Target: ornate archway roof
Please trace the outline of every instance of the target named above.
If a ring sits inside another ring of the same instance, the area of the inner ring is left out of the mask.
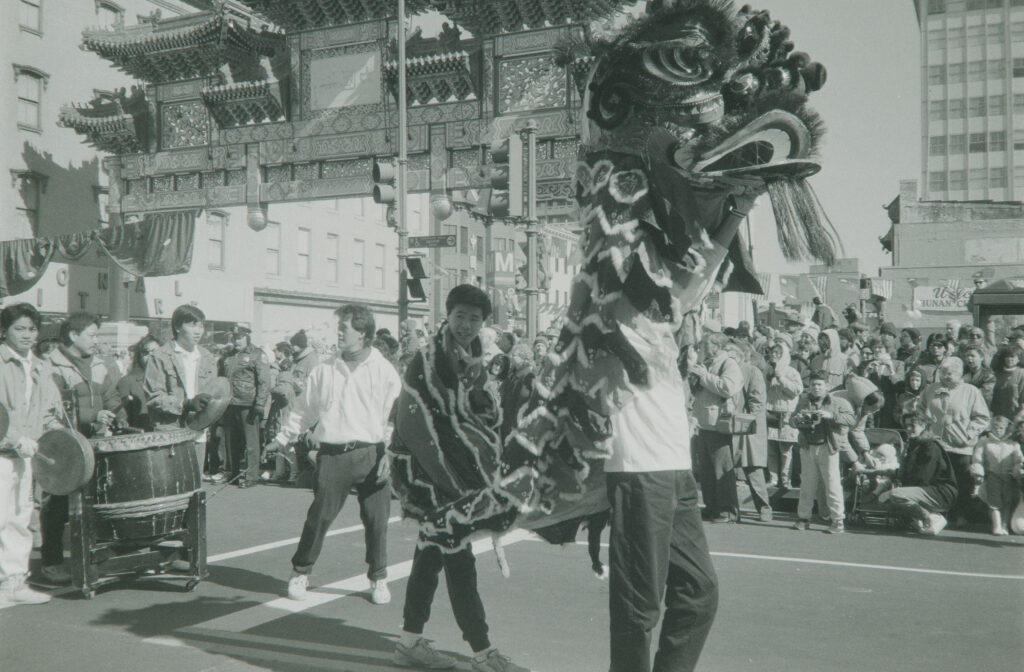
[[[249,19],[222,8],[214,12],[205,12],[184,17],[147,22],[134,26],[109,30],[91,29],[84,31],[82,48],[96,53],[130,75],[149,82],[184,80],[212,74],[225,64],[245,72],[257,69],[260,56],[271,56],[284,47],[284,35],[263,29],[252,29]]]
[[[470,63],[470,56],[465,50],[421,57],[406,58],[407,87],[410,105],[431,103],[473,100],[477,98]],[[393,96],[397,96],[397,61],[390,61],[384,65],[384,73]]]
[[[606,15],[627,3],[623,0],[406,0],[407,13],[411,15],[435,10],[471,31],[475,37],[575,22],[586,21]],[[296,31],[390,17],[396,14],[398,3],[393,0],[239,0],[286,31]]]
[[[145,135],[147,109],[145,93],[141,88],[133,87],[131,95],[127,96],[123,88],[112,95],[103,95],[84,105],[65,105],[60,109],[58,125],[69,128],[86,137],[87,142],[102,151],[114,154],[124,154],[145,151],[147,142]]]
[[[281,87],[278,81],[264,81],[238,82],[204,88],[201,93],[203,100],[220,127],[240,126],[252,123],[279,121],[285,117],[281,97]]]

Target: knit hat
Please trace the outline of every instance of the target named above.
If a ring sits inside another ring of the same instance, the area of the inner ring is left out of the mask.
[[[886,322],[882,324],[880,330],[880,334],[887,334],[895,337],[899,337],[899,331],[894,323],[890,322]]]
[[[300,349],[305,350],[308,346],[308,338],[304,330],[300,330],[289,339],[289,343]]]

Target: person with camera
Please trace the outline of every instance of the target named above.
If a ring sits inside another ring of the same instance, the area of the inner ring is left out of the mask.
[[[844,532],[844,501],[840,475],[840,450],[846,445],[848,430],[857,422],[854,410],[849,401],[829,392],[829,373],[817,371],[810,374],[808,388],[798,402],[790,423],[799,430],[798,444],[800,448],[801,466],[801,483],[797,511],[797,520],[793,527],[797,530],[808,530],[813,507],[820,485],[824,486],[829,515],[829,533],[835,534]]]

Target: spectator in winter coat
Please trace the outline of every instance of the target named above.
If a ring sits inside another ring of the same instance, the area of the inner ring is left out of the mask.
[[[845,376],[848,370],[849,359],[842,349],[839,333],[834,329],[827,329],[818,336],[818,342],[820,353],[813,358],[810,363],[811,372],[824,372],[827,386],[829,390],[833,390],[842,388]]]
[[[996,382],[996,377],[992,369],[985,365],[985,357],[981,347],[973,344],[967,346],[961,351],[964,364],[964,382],[972,385],[980,390],[986,403],[992,411],[993,392]]]
[[[698,477],[705,505],[705,516],[713,522],[736,522],[739,518],[739,506],[735,483],[738,458],[734,451],[732,434],[720,431],[717,425],[719,418],[736,410],[736,400],[742,392],[744,378],[740,366],[725,348],[729,341],[723,334],[711,333],[703,339],[704,363],[693,363],[689,368],[691,389],[693,396],[693,412],[698,428],[693,444],[694,452],[698,457]]]
[[[131,348],[132,352],[132,367],[128,373],[118,381],[117,391],[127,415],[128,426],[152,432],[153,426],[146,401],[144,383],[146,363],[151,355],[160,347],[159,340],[148,334]]]
[[[740,366],[743,377],[741,393],[735,401],[738,412],[750,414],[755,417],[755,425],[753,434],[735,436],[734,440],[738,449],[740,465],[750,492],[752,500],[761,521],[772,521],[773,511],[769,504],[764,472],[768,464],[766,405],[766,384],[763,372],[749,361],[748,348],[735,344],[729,344],[728,349]]]
[[[238,486],[244,488],[258,482],[260,450],[260,426],[264,418],[264,411],[271,390],[269,362],[261,349],[252,345],[250,328],[238,326],[233,335],[235,350],[223,363],[223,376],[229,379],[232,389],[231,401],[222,419],[222,425],[226,435],[231,477],[239,477]]]
[[[904,416],[902,421],[910,433],[898,478],[901,486],[879,495],[879,501],[883,503],[894,513],[904,518],[914,530],[926,535],[936,535],[946,526],[947,520],[942,514],[950,509],[957,496],[957,479],[947,453],[936,438],[926,430],[932,421],[927,415],[920,413],[911,413]]]
[[[824,488],[829,514],[829,533],[843,533],[844,501],[840,477],[840,463],[839,452],[848,440],[846,435],[856,420],[853,409],[849,402],[828,391],[827,373],[819,371],[811,374],[808,389],[800,398],[792,417],[792,424],[799,429],[799,444],[801,452],[801,484],[797,512],[798,518],[793,529],[808,530],[813,506],[820,487]]]
[[[933,333],[928,337],[926,347],[917,360],[914,365],[921,370],[926,384],[936,382],[936,372],[938,367],[948,356],[948,352],[947,348],[948,342],[946,338],[943,334]]]
[[[777,340],[768,353],[769,372],[765,376],[767,380],[766,394],[768,453],[769,451],[769,470],[779,487],[787,490],[791,488],[790,474],[794,444],[798,438],[798,431],[789,424],[789,417],[795,408],[800,394],[803,390],[803,385],[800,375],[790,364],[789,349],[783,341]]]
[[[920,349],[921,335],[919,331],[911,326],[900,330],[899,341],[899,345],[896,355],[896,359],[904,363],[907,368],[911,367],[916,361],[920,355]]]
[[[950,357],[942,363],[938,371],[939,382],[927,386],[921,396],[918,407],[930,418],[929,431],[939,442],[948,455],[955,471],[959,489],[957,501],[950,513],[956,517],[958,527],[964,524],[971,504],[971,481],[968,471],[973,450],[980,435],[989,426],[991,415],[979,390],[973,386],[963,383],[963,362],[958,358]]]
[[[1001,415],[1010,419],[1012,424],[1024,419],[1024,370],[1021,366],[1023,352],[1015,347],[1005,347],[998,351],[993,360],[993,371],[995,375],[992,393],[991,411],[995,415]]]

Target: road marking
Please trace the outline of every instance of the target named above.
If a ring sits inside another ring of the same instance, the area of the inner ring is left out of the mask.
[[[300,601],[284,597],[273,599],[267,602],[203,622],[190,627],[217,631],[239,633],[266,623],[282,616],[282,612],[294,614],[327,604],[351,594],[363,593],[367,591],[369,584],[366,574],[360,574],[318,587],[315,591],[308,591],[306,598]],[[413,561],[409,560],[387,567],[389,581],[398,580],[409,577]],[[533,533],[525,530],[516,530],[502,537],[502,545],[506,547],[518,542],[534,538]],[[491,544],[479,543],[472,548],[475,556],[491,551]]]
[[[768,560],[772,561],[846,567],[895,571],[974,578],[986,578],[1016,580],[1020,581],[1024,580],[1024,575],[1011,575],[1001,574],[918,568],[824,560],[817,559],[723,552],[711,552],[711,556],[750,559]],[[575,545],[587,546],[588,542],[576,541]],[[601,547],[606,548],[610,545],[606,542],[601,542]]]
[[[213,564],[238,557],[253,554],[286,546],[297,544],[301,537],[294,537],[286,539],[232,551],[223,553],[208,557],[207,564]],[[329,537],[353,532],[363,530],[363,525],[361,524],[328,531],[325,536]],[[391,518],[387,521],[389,525],[403,519],[397,516]]]

